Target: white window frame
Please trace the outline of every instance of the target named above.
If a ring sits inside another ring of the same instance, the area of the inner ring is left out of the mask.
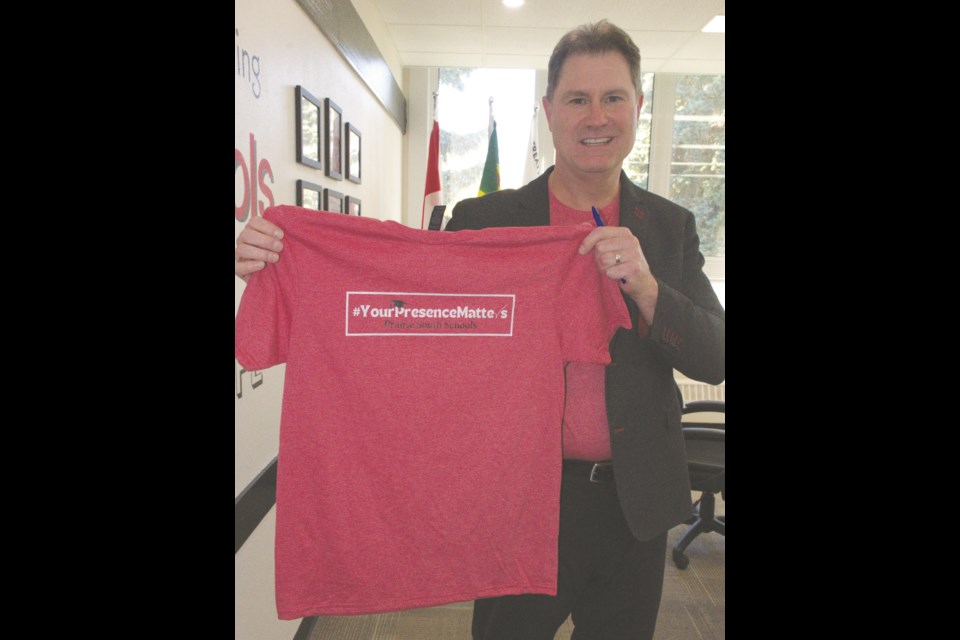
[[[677,74],[655,72],[651,121],[651,142],[648,190],[669,199],[670,195],[670,177],[672,154],[676,86]],[[711,281],[716,283],[725,282],[725,256],[705,256],[704,272]]]

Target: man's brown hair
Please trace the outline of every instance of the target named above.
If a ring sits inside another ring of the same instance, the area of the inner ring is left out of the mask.
[[[618,27],[604,19],[596,23],[582,25],[565,34],[556,45],[548,63],[548,81],[546,95],[548,101],[552,99],[563,65],[568,57],[575,54],[599,54],[615,51],[623,55],[628,65],[638,97],[642,92],[642,82],[640,68],[640,50],[627,33]]]

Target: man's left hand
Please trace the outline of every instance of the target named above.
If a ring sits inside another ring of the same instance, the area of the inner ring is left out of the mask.
[[[641,314],[648,325],[652,325],[654,312],[659,291],[658,282],[651,272],[639,242],[629,229],[622,227],[605,226],[593,229],[584,239],[579,249],[579,254],[585,255],[593,250],[597,267],[608,277],[617,281],[622,291],[636,302],[640,308]]]

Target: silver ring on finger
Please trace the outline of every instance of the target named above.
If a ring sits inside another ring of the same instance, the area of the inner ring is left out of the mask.
[[[617,265],[621,264],[621,260],[622,258],[620,253],[619,252],[615,254],[615,264]]]

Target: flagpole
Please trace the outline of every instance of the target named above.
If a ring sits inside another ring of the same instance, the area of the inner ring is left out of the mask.
[[[542,174],[542,158],[539,146],[538,121],[538,117],[539,105],[535,102],[530,128],[530,132],[526,152],[526,161],[524,167],[524,175],[523,179],[524,185]]]
[[[493,115],[493,107],[494,97],[490,95],[489,100],[488,148],[487,154],[482,173],[480,187],[478,191],[478,196],[481,197],[486,194],[500,189],[500,179],[499,156],[496,126],[496,122]]]
[[[490,95],[489,100],[489,111],[488,132],[488,136],[492,135],[494,121],[493,108],[494,97]]]

